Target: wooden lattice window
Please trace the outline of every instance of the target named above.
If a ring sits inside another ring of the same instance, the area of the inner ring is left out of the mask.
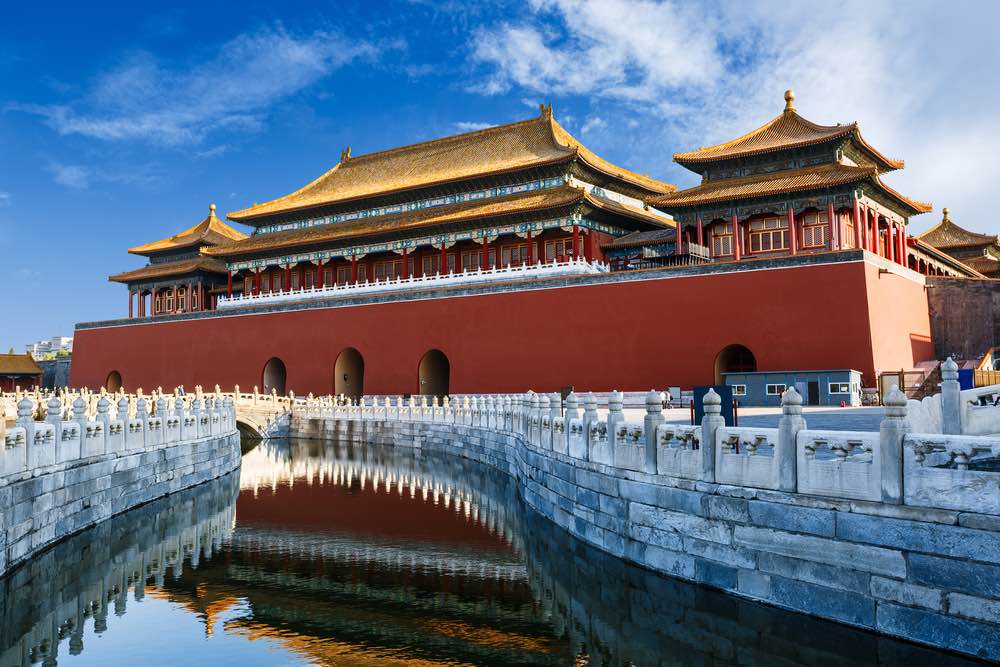
[[[841,212],[837,215],[840,221],[841,239],[840,247],[843,249],[856,248],[858,244],[852,217],[850,213],[846,212]]]
[[[712,228],[712,256],[725,256],[733,254],[733,227],[732,223],[715,223]]]
[[[787,224],[787,218],[781,217],[774,217],[754,220],[750,222],[749,229],[750,252],[764,252],[788,249],[789,232]]]
[[[828,221],[828,217],[826,212],[812,212],[804,215],[802,221],[802,248],[814,248],[825,247],[827,243]]]
[[[503,246],[501,252],[502,266],[519,266],[528,262],[528,244],[520,244],[518,245],[509,245]]]

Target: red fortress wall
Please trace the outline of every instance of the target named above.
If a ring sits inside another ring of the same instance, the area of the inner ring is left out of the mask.
[[[617,389],[638,391],[675,385],[686,387],[713,382],[715,356],[734,342],[748,347],[756,357],[758,370],[798,370],[852,368],[863,372],[864,385],[874,385],[874,371],[910,368],[918,361],[933,358],[927,299],[922,279],[912,279],[901,266],[883,274],[878,262],[854,261],[697,275],[656,275],[655,279],[468,296],[173,321],[147,321],[77,329],[72,372],[73,386],[102,387],[110,371],[118,371],[127,389],[202,385],[249,390],[262,384],[262,369],[271,357],[280,357],[287,369],[287,388],[299,394],[332,392],[335,359],[344,348],[355,347],[364,358],[364,392],[371,394],[418,393],[418,362],[429,349],[442,350],[450,362],[450,393],[550,391],[572,384],[580,391]]]

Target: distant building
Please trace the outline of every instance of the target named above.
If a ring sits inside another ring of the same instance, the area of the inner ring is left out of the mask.
[[[19,355],[15,354],[0,354],[0,391],[13,391],[18,387],[25,389],[39,386],[41,382],[43,371],[30,354]]]
[[[61,336],[55,336],[50,339],[36,341],[26,346],[26,353],[36,360],[41,360],[52,354],[56,354],[60,352],[72,353],[73,345],[73,337]]]
[[[944,207],[942,221],[937,225],[918,237],[917,241],[929,245],[958,260],[987,277],[1000,278],[1000,240],[997,235],[983,234],[970,231],[954,223],[950,218],[949,209]]]

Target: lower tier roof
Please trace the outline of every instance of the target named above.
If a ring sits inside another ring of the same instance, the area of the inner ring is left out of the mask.
[[[215,259],[201,256],[191,259],[153,264],[133,270],[109,276],[109,281],[124,283],[129,283],[144,280],[189,274],[199,271],[211,273],[227,274],[227,269],[224,263]]]

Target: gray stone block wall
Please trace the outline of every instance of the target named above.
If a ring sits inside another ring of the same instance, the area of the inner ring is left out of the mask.
[[[292,421],[293,435],[321,438],[333,434],[343,438],[450,453],[492,466],[514,476],[529,507],[582,540],[608,553],[662,573],[789,609],[918,642],[995,660],[1000,658],[1000,529],[991,518],[975,514],[818,497],[679,479],[616,468],[533,447],[520,435],[448,423],[383,421],[349,422],[327,419]]]
[[[957,359],[980,359],[992,346],[1000,344],[1000,281],[963,279],[939,277],[929,277],[927,291],[931,322],[931,331],[937,358],[942,359],[951,356]]]
[[[161,497],[221,476],[239,467],[241,458],[238,432],[192,440],[150,451],[97,456],[37,471],[34,477],[29,473],[0,487],[0,577],[13,567],[29,559],[52,544],[115,515]]]

